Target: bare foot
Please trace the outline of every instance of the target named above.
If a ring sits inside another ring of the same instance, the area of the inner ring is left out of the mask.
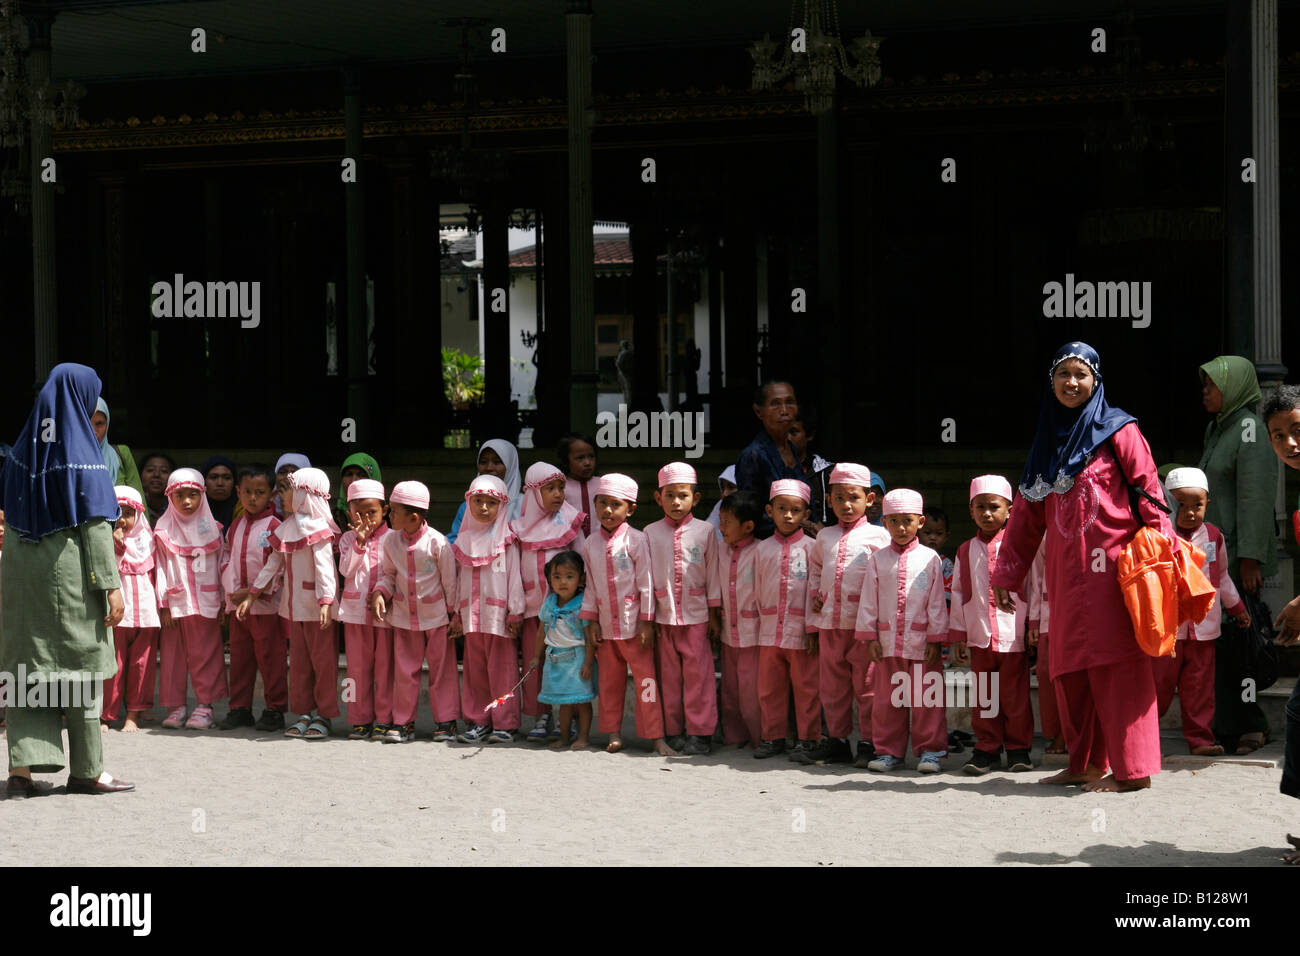
[[[678,751],[674,750],[663,738],[657,738],[654,742],[653,748],[655,753],[662,756],[674,756],[678,755]]]
[[[125,733],[130,733],[139,731],[140,729],[138,721],[139,717],[139,712],[128,712],[121,731]]]
[[[1051,742],[1045,751],[1048,754],[1066,754],[1067,750],[1062,736],[1056,736]]]
[[[590,745],[588,739],[583,737],[578,737],[570,744],[568,749],[572,751],[576,751],[588,749]]]
[[[1068,768],[1048,777],[1041,778],[1036,783],[1050,785],[1066,785],[1085,784],[1096,781],[1105,775],[1103,770],[1089,766],[1081,773],[1071,773]]]
[[[559,750],[565,749],[567,744],[567,739],[563,736],[547,745],[550,749]]]
[[[152,723],[157,721],[158,717],[149,711],[139,712],[139,721],[143,723]]]
[[[101,720],[101,733],[107,733],[110,729],[109,722],[106,720]]]
[[[621,736],[617,734],[610,735],[606,748],[606,753],[619,753],[623,748],[623,742]]]
[[[1128,780],[1120,780],[1111,773],[1104,777],[1091,783],[1084,784],[1082,789],[1088,792],[1126,792],[1150,788],[1150,777],[1135,778]]]
[[[1258,732],[1251,732],[1240,737],[1236,753],[1238,755],[1243,755],[1251,753],[1263,747],[1265,743],[1265,734]]]
[[[1224,749],[1221,745],[1216,744],[1212,745],[1204,745],[1192,748],[1190,752],[1192,755],[1203,756],[1215,756],[1224,754]]]

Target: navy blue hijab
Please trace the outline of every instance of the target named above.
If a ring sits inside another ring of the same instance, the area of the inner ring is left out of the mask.
[[[5,464],[0,492],[6,525],[26,540],[37,541],[51,533],[76,526],[98,516],[114,522],[120,514],[112,481],[90,422],[100,393],[101,382],[94,370],[80,364],[66,363],[55,366],[41,389],[32,410]]]
[[[1073,486],[1073,479],[1083,468],[1088,457],[1124,425],[1137,419],[1121,410],[1110,406],[1106,401],[1098,354],[1086,343],[1075,341],[1061,346],[1052,357],[1045,394],[1042,402],[1037,430],[1020,483],[1019,493],[1030,501],[1040,501],[1051,493],[1065,493]],[[1058,365],[1072,357],[1088,365],[1097,379],[1088,402],[1076,409],[1069,409],[1057,400],[1051,379]]]

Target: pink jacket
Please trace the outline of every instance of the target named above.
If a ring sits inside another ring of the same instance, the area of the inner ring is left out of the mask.
[[[903,550],[891,541],[889,546],[873,553],[864,582],[855,635],[859,640],[881,640],[883,657],[924,660],[926,643],[940,643],[948,638],[948,614],[944,593],[942,562],[938,553],[913,539]]]
[[[305,544],[288,553],[273,550],[262,569],[255,578],[250,594],[258,598],[280,572],[284,575],[279,612],[280,616],[293,621],[319,621],[319,607],[334,604],[337,591],[337,575],[333,554],[332,539],[323,539],[311,544]]]
[[[599,621],[603,640],[624,640],[636,637],[638,621],[653,621],[655,610],[650,552],[644,533],[632,528],[624,522],[611,534],[596,522],[596,533],[587,539],[584,554],[588,578],[579,618]]]
[[[267,538],[282,523],[269,508],[256,517],[241,515],[235,519],[226,535],[226,547],[221,564],[221,581],[225,597],[226,611],[233,611],[235,606],[230,596],[242,588],[250,587],[272,552]],[[263,615],[278,613],[280,601],[278,592],[283,581],[278,577],[273,579],[268,588],[250,607],[249,614]]]
[[[760,616],[758,642],[759,646],[774,646],[790,649],[803,649],[807,647],[807,611],[809,603],[808,578],[810,561],[809,554],[815,541],[806,537],[801,529],[787,537],[778,532],[758,544],[755,560],[755,578]]]
[[[586,537],[591,537],[593,527],[598,528],[600,524],[592,518],[594,507],[594,485],[597,479],[593,478],[586,481],[580,481],[566,477],[565,492],[565,500],[580,512],[584,512],[587,516],[582,525],[582,532]]]
[[[427,631],[446,626],[457,605],[457,565],[450,546],[442,534],[426,523],[414,536],[396,530],[383,537],[378,577],[372,579],[370,596],[377,592],[383,595],[388,606],[387,618],[392,626],[412,631]]]
[[[520,546],[520,571],[525,599],[524,618],[537,617],[549,591],[544,570],[546,563],[557,554],[570,549],[582,555],[585,549],[585,538],[580,530],[575,538],[563,545],[551,548],[527,549]]]
[[[689,512],[680,522],[672,522],[667,516],[647,526],[644,532],[649,546],[655,598],[655,619],[657,623],[672,625],[691,625],[707,622],[708,609],[721,606],[721,590],[715,555],[718,547],[716,532],[708,522],[695,519]]]
[[[197,556],[177,556],[158,543],[155,548],[155,584],[159,609],[168,609],[174,618],[198,615],[206,618],[217,619],[222,605],[222,593],[220,579],[220,566],[225,557],[226,545],[223,540],[219,553],[200,552]]]
[[[525,608],[525,600],[520,571],[520,554],[518,544],[512,541],[491,563],[477,566],[458,561],[457,592],[459,596],[458,608],[464,633],[478,633],[509,637],[505,624],[522,621]]]
[[[1046,588],[1045,555],[1045,542],[1040,546],[1037,554],[1031,566],[1027,586],[1029,590],[1027,629],[1038,630],[1041,634],[1049,633],[1050,608]]]
[[[952,586],[948,641],[955,643],[966,642],[970,647],[987,648],[1000,653],[1025,652],[1025,633],[1029,604],[1018,594],[1013,594],[1016,611],[1012,615],[997,608],[990,582],[990,569],[996,566],[997,556],[1002,544],[1002,530],[987,541],[979,536],[968,540],[958,547]],[[1031,574],[1030,589],[1034,585]]]
[[[1239,614],[1246,610],[1241,597],[1228,573],[1229,557],[1224,537],[1220,529],[1208,522],[1203,522],[1188,538],[1180,529],[1179,534],[1206,553],[1206,561],[1202,569],[1217,589],[1218,602],[1199,624],[1189,621],[1179,631],[1177,640],[1191,639],[1201,641],[1213,640],[1220,636],[1222,616]]]
[[[339,538],[339,573],[343,580],[342,591],[339,602],[334,607],[333,619],[345,623],[364,624],[389,629],[392,625],[387,615],[383,621],[376,620],[369,608],[369,598],[380,574],[381,555],[384,539],[396,533],[389,526],[381,523],[368,538],[363,546],[358,549],[355,532],[349,530]]]
[[[871,553],[889,545],[892,539],[884,528],[871,524],[864,515],[846,532],[842,524],[825,527],[811,543],[809,576],[810,612],[813,598],[820,596],[823,602],[822,612],[810,614],[810,623],[821,629],[855,629],[862,587]]]
[[[722,606],[723,624],[722,643],[734,647],[749,647],[758,645],[759,613],[756,586],[756,564],[758,540],[751,535],[733,546],[720,541],[714,555],[723,594]]]

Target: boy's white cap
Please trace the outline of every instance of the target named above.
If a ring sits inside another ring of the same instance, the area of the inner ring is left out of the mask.
[[[1194,488],[1209,491],[1207,477],[1201,469],[1193,467],[1179,467],[1171,470],[1166,477],[1165,486],[1170,492],[1183,488]]]
[[[428,509],[430,502],[430,494],[427,486],[417,481],[409,480],[396,483],[390,495],[390,503],[424,509]]]
[[[995,494],[1004,498],[1009,502],[1013,500],[1013,493],[1009,482],[1003,476],[990,474],[977,477],[972,480],[969,489],[969,500],[973,500],[978,494]]]
[[[347,502],[370,499],[384,500],[384,487],[382,483],[373,479],[358,478],[353,480],[347,490]]]
[[[884,498],[882,508],[882,517],[894,514],[923,514],[923,498],[919,492],[909,489],[901,488],[887,493]]]

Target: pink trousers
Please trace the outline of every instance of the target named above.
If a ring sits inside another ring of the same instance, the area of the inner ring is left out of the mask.
[[[383,702],[376,689],[376,720],[401,725],[413,722],[417,717],[422,664],[428,661],[430,707],[435,720],[440,723],[455,721],[460,716],[461,698],[458,681],[455,642],[447,637],[447,625],[425,631],[414,631],[398,627],[391,629],[391,695],[386,715]]]
[[[348,722],[353,725],[368,724],[377,721],[382,724],[392,723],[394,677],[393,642],[393,629],[376,627],[372,624],[345,623],[344,632],[348,679],[352,681],[350,694],[345,694]]]
[[[115,627],[113,631],[117,669],[117,674],[106,683],[102,712],[103,719],[116,720],[120,715],[120,706],[124,700],[127,711],[142,711],[153,707],[156,670],[156,657],[160,628],[133,628]]]
[[[161,653],[160,697],[162,706],[170,709],[185,705],[187,674],[199,704],[209,704],[226,699],[228,689],[220,628],[217,619],[193,615],[174,619],[174,625],[160,630]]]
[[[1215,709],[1215,641],[1179,640],[1176,647],[1177,657],[1154,658],[1152,662],[1153,676],[1156,687],[1158,715],[1163,716],[1170,706],[1175,688],[1178,692],[1184,737],[1190,748],[1214,745],[1215,740],[1212,728]]]
[[[627,672],[631,668],[636,711],[635,725],[637,736],[650,741],[665,736],[663,716],[655,668],[655,656],[653,650],[642,646],[636,636],[623,640],[603,640],[597,647],[599,712],[597,728],[600,733],[621,734],[624,707],[627,689]]]
[[[538,698],[542,684],[542,676],[546,657],[543,652],[538,667],[524,683],[519,692],[522,711],[524,715],[536,718],[551,712],[550,705],[539,703]],[[523,665],[527,667],[542,639],[542,631],[538,617],[529,617],[524,620],[520,632],[520,648]]]
[[[478,632],[472,632],[465,635],[463,713],[466,721],[473,725],[487,725],[495,729],[518,730],[520,725],[520,704],[517,691],[510,699],[490,711],[485,708],[495,698],[508,694],[519,680],[517,639]]]
[[[1157,774],[1162,768],[1156,694],[1150,657],[1142,654],[1119,662],[1056,676],[1058,705],[1069,756],[1070,773],[1082,773],[1088,765],[1100,769],[1111,768],[1118,780],[1137,779]]]
[[[252,708],[256,676],[259,668],[263,674],[265,704],[270,709],[283,712],[288,708],[287,669],[287,649],[279,621],[284,620],[275,614],[249,615],[242,623],[232,614],[229,619],[230,671],[230,707]]]
[[[289,656],[290,660],[289,689],[289,703],[293,712],[302,715],[316,711],[321,717],[332,718],[340,716],[338,696],[338,657],[336,632],[333,625],[323,629],[316,620],[290,622]]]
[[[1057,697],[1055,679],[1049,668],[1049,635],[1045,631],[1039,635],[1036,670],[1042,736],[1051,741],[1062,734]]]
[[[927,665],[922,662],[898,657],[886,657],[876,664],[874,675],[874,696],[872,716],[872,742],[877,752],[901,758],[905,755],[909,733],[909,721],[914,754],[918,756],[925,752],[947,752],[946,708],[941,698],[937,706],[912,706],[925,692],[925,674],[937,673],[942,683],[943,670],[941,664]],[[895,674],[906,675],[906,681],[895,680]]]
[[[873,696],[870,684],[870,671],[873,666],[867,659],[866,643],[855,640],[853,629],[821,629],[819,647],[820,668],[819,687],[822,707],[829,735],[835,738],[848,738],[852,729],[852,707],[857,703],[860,740],[871,741],[871,719]]]
[[[970,647],[971,667],[977,695],[982,687],[997,688],[986,709],[998,709],[995,716],[983,717],[985,701],[978,698],[971,708],[972,728],[976,737],[975,750],[996,754],[1006,750],[1031,750],[1033,742],[1033,717],[1029,681],[1029,657],[1026,651],[1002,653],[986,648]]]
[[[722,644],[721,712],[724,741],[729,744],[749,743],[756,747],[762,740],[761,721],[758,693],[758,646],[736,647]]]
[[[763,646],[759,648],[758,687],[762,735],[764,740],[785,740],[789,725],[789,696],[793,689],[797,733],[800,740],[817,740],[821,739],[820,718],[820,702],[818,694],[819,670],[818,653],[811,653],[805,649],[792,649],[773,646]]]
[[[656,624],[657,635],[655,645],[665,733],[671,737],[685,732],[694,736],[710,736],[716,732],[718,723],[716,682],[712,650],[707,634],[707,622],[689,625]]]

